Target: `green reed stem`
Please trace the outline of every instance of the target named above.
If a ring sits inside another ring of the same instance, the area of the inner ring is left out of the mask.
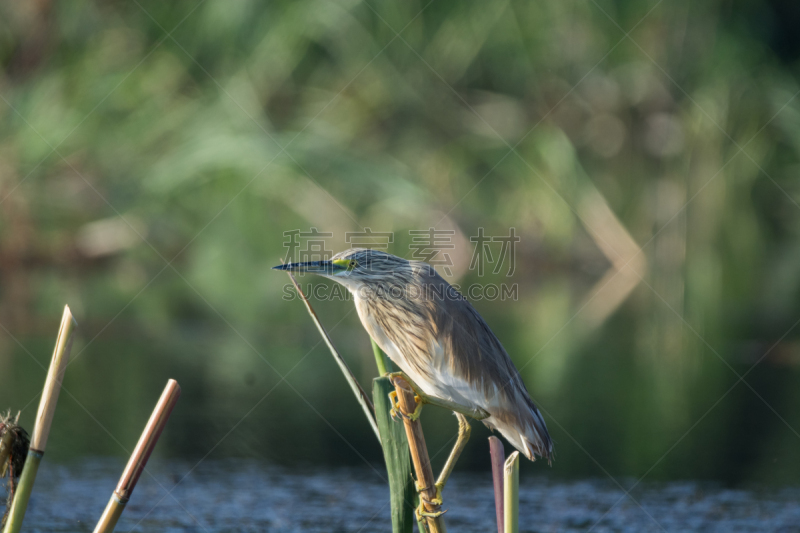
[[[308,299],[292,274],[287,272],[298,293],[303,301],[308,312],[335,360],[338,365],[366,416],[378,440],[380,441],[380,433],[375,418],[375,412],[371,400],[359,383],[345,361],[333,345],[330,337],[313,309]]]
[[[393,533],[412,533],[415,507],[414,500],[416,493],[413,479],[409,447],[403,424],[395,422],[390,415],[391,407],[388,394],[396,389],[388,377],[381,377],[373,380],[373,398],[375,409],[388,476],[390,491],[392,528]]]
[[[393,366],[390,359],[388,357],[380,348],[372,338],[371,341],[373,352],[375,358],[379,376],[382,376],[390,372],[393,372]]]
[[[4,531],[4,533],[17,533],[20,531],[24,517],[31,494],[35,479],[43,454],[30,448],[25,462],[20,479],[9,514]]]
[[[126,506],[127,501],[122,501],[116,493],[113,493],[95,529],[95,533],[100,532],[105,533],[109,533],[113,532]]]
[[[515,450],[508,458],[505,463],[504,470],[504,521],[505,533],[519,533],[519,452]]]

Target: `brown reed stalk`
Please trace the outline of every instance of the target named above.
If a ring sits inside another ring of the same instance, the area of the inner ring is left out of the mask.
[[[415,470],[420,493],[425,511],[431,513],[441,512],[441,506],[430,503],[436,498],[435,480],[420,421],[418,419],[413,421],[407,417],[414,412],[416,406],[414,392],[405,380],[401,377],[395,377],[393,381],[401,413],[404,414],[404,423],[413,465]],[[444,533],[446,529],[443,516],[436,517],[425,517],[429,533]]]
[[[167,384],[146,425],[112,496],[99,521],[94,529],[94,533],[112,533],[139,479],[180,395],[181,389],[175,380],[169,379]]]

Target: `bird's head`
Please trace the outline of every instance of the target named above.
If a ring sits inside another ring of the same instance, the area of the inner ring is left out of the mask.
[[[343,284],[349,289],[354,290],[360,287],[383,283],[391,283],[403,277],[404,272],[410,272],[410,261],[378,250],[356,248],[340,252],[327,261],[317,261],[297,263],[288,263],[274,267],[272,269],[287,271],[294,273],[308,272],[330,278]]]

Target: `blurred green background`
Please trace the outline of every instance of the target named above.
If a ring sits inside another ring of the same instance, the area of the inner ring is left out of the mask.
[[[285,231],[318,229],[333,234],[325,243],[334,253],[347,247],[344,234],[366,228],[395,233],[388,251],[410,257],[411,230],[451,230],[451,282],[515,285],[519,298],[474,301],[515,360],[557,443],[554,467],[526,464],[525,470],[553,477],[618,477],[796,483],[800,475],[800,245],[800,105],[798,75],[800,9],[793,2],[470,1],[374,2],[344,1],[62,2],[40,1],[0,3],[0,407],[22,411],[22,425],[31,428],[64,302],[71,305],[80,327],[48,447],[48,457],[65,462],[86,456],[127,456],[168,377],[178,379],[184,392],[157,452],[166,458],[255,458],[279,464],[326,465],[380,463],[382,455],[359,408],[299,301],[284,299],[287,276],[268,270],[287,256]],[[368,339],[350,302],[317,300],[313,303],[342,353],[365,387],[376,373]],[[518,235],[512,276],[469,268],[480,227],[490,236]],[[453,416],[429,407],[423,417],[429,449],[441,464],[457,427]],[[488,468],[487,430],[477,426],[460,468]]]

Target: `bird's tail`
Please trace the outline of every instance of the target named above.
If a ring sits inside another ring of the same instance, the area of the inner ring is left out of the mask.
[[[491,428],[497,429],[512,445],[530,460],[534,461],[537,455],[545,459],[550,463],[554,456],[553,442],[549,434],[545,423],[539,411],[530,399],[526,398],[527,401],[518,403],[509,409],[490,409],[490,417],[484,420],[485,424]]]

